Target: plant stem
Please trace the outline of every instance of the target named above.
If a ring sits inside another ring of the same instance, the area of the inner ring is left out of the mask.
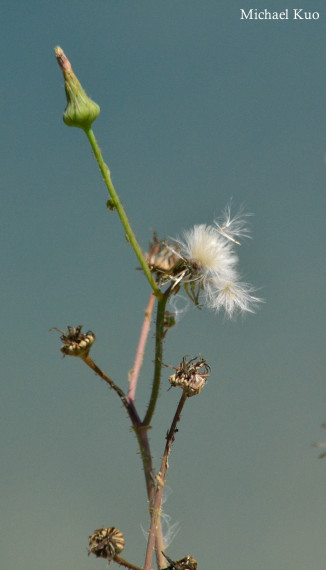
[[[154,375],[151,395],[147,411],[144,418],[143,423],[145,426],[150,424],[155,408],[159,392],[160,385],[162,364],[163,348],[164,326],[165,308],[169,295],[169,291],[166,291],[162,297],[158,299],[156,326],[155,362],[154,371]]]
[[[113,558],[114,561],[120,565],[130,569],[131,570],[143,570],[142,568],[135,565],[125,560],[121,557],[117,555]]]
[[[129,416],[137,438],[143,465],[148,500],[151,508],[154,502],[155,494],[154,469],[153,470],[152,458],[148,436],[148,432],[149,426],[142,423],[133,401],[129,400],[122,390],[97,366],[88,354],[81,359],[114,390],[120,398]],[[159,518],[156,527],[156,535],[155,539],[157,544],[156,553],[158,564],[163,541],[162,536],[161,522]]]
[[[132,371],[130,375],[128,397],[129,401],[135,401],[135,396],[138,377],[143,360],[144,353],[147,339],[150,328],[151,319],[155,298],[155,296],[152,292],[150,298],[147,308],[145,312],[145,316],[137,348],[134,364]]]
[[[106,382],[107,382],[112,389],[117,393],[126,409],[128,410],[129,403],[127,398],[125,394],[122,389],[121,389],[117,386],[113,380],[112,380],[97,366],[92,359],[88,353],[87,355],[83,356],[82,359],[90,368]]]
[[[155,542],[157,543],[156,531],[158,522],[161,516],[161,507],[166,473],[168,466],[168,458],[171,451],[171,447],[175,438],[176,426],[180,419],[181,413],[187,397],[187,395],[183,392],[176,411],[170,428],[166,438],[166,443],[163,456],[160,470],[157,477],[157,485],[154,502],[152,508],[152,516],[146,555],[144,570],[150,570],[152,561],[153,550]],[[160,553],[162,554],[165,545],[160,546]],[[160,570],[163,566],[159,565]],[[159,563],[164,564],[164,561]]]
[[[162,294],[156,283],[150,270],[142,250],[139,245],[135,235],[131,227],[125,211],[113,185],[111,180],[110,171],[103,159],[101,151],[91,127],[84,130],[89,141],[105,182],[114,205],[118,213],[127,236],[128,240],[133,248],[138,259],[145,274],[154,293],[158,298],[162,296]]]
[[[155,486],[154,471],[152,463],[152,459],[148,437],[148,427],[144,426],[134,426],[134,428],[137,438],[141,454],[144,471],[147,493],[150,509],[151,517],[153,512],[152,508],[155,498]],[[157,562],[159,569],[161,562],[161,552],[163,548],[163,537],[160,517],[159,517],[156,524],[156,530],[152,549],[155,542],[155,549]]]

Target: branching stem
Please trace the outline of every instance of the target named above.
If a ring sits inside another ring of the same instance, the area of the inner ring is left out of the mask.
[[[147,495],[151,510],[154,503],[155,495],[155,479],[152,458],[148,436],[148,430],[151,426],[144,425],[139,416],[133,401],[131,401],[117,385],[97,366],[89,355],[83,357],[82,360],[116,392],[120,398],[129,416],[136,435],[141,455],[144,471],[146,485]],[[161,553],[163,542],[162,535],[161,522],[159,518],[156,525],[156,535],[153,540],[156,544],[156,553],[158,564],[161,559]]]
[[[158,522],[161,516],[161,511],[163,492],[164,489],[166,472],[168,467],[168,458],[171,451],[171,447],[175,438],[176,426],[180,419],[183,407],[188,396],[183,392],[176,411],[170,428],[166,438],[166,443],[163,456],[160,470],[157,477],[157,483],[155,496],[152,511],[151,524],[147,548],[144,570],[150,570],[152,562],[153,550],[155,542],[157,543],[156,531]],[[162,553],[164,549],[163,543],[159,551]],[[160,570],[163,566],[159,565]],[[165,563],[161,561],[160,564]]]

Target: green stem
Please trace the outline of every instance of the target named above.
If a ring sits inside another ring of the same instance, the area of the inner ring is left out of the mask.
[[[162,364],[163,348],[164,326],[165,309],[167,301],[169,297],[169,289],[158,300],[157,312],[156,327],[155,365],[154,370],[154,376],[151,395],[146,414],[142,423],[145,427],[149,425],[153,416],[159,392],[160,385]]]
[[[126,233],[127,238],[134,250],[144,272],[155,295],[159,298],[163,295],[162,294],[156,283],[150,270],[141,248],[131,227],[125,211],[118,196],[111,180],[110,172],[108,167],[104,162],[101,151],[91,127],[88,128],[84,129],[93,151],[99,166],[113,203],[118,213]]]

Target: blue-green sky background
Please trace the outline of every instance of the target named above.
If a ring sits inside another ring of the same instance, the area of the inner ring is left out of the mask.
[[[232,197],[235,209],[243,203],[252,214],[253,239],[240,247],[242,275],[259,288],[259,295],[266,299],[257,314],[231,323],[210,312],[190,307],[167,337],[163,362],[176,366],[184,355],[204,355],[212,369],[211,379],[199,397],[187,402],[170,460],[168,483],[172,491],[164,510],[182,527],[167,553],[174,559],[190,554],[197,558],[200,570],[324,570],[326,563],[326,459],[321,461],[311,443],[326,440],[326,432],[319,427],[326,419],[325,337],[325,216],[326,88],[325,71],[326,3],[319,0],[301,3],[305,9],[321,13],[318,21],[241,21],[239,8],[291,9],[301,7],[292,0],[250,3],[210,0],[68,0],[25,2],[21,0],[1,3],[1,241],[2,257],[1,364],[1,567],[5,570],[82,570],[106,568],[106,562],[87,558],[87,536],[100,526],[117,526],[126,536],[125,557],[142,566],[146,544],[140,526],[149,527],[143,475],[135,437],[117,397],[77,359],[61,358],[58,335],[49,328],[82,324],[98,336],[92,352],[95,361],[125,388],[150,290],[124,237],[117,215],[106,209],[107,192],[82,130],[67,128],[62,121],[65,100],[62,77],[52,50],[58,44],[64,49],[85,89],[103,109],[93,128],[142,248],[146,249],[153,228],[162,236],[176,236],[197,223],[212,223]],[[166,368],[151,437],[155,464],[158,468],[167,431],[180,394],[168,388]],[[153,340],[151,335],[136,401],[142,414],[145,410],[152,374]]]

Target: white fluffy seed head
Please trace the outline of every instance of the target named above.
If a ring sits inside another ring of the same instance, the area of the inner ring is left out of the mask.
[[[251,285],[241,282],[237,268],[238,257],[235,251],[236,246],[240,244],[236,238],[248,238],[250,233],[247,223],[247,219],[249,215],[241,211],[231,218],[231,209],[229,205],[223,213],[222,217],[212,225],[200,224],[183,233],[183,239],[175,240],[175,250],[171,249],[179,258],[182,263],[176,264],[174,272],[170,272],[168,279],[173,280],[175,284],[186,284],[199,282],[198,294],[203,290],[204,304],[218,312],[223,307],[227,316],[231,318],[239,312],[254,312],[257,305],[262,301],[253,295],[255,290]],[[196,304],[198,300],[196,295]]]
[[[202,224],[194,226],[192,229],[184,232],[184,240],[181,242],[182,250],[186,258],[199,265],[204,275],[215,274],[225,275],[229,273],[236,264],[238,260],[237,256],[234,252],[231,244],[228,240],[224,239],[216,228]]]

